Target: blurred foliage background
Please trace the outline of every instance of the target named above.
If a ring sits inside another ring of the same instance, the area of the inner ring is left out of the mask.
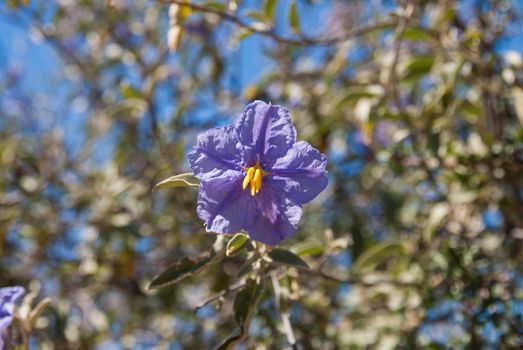
[[[197,191],[191,187],[152,192],[153,185],[167,177],[189,171],[185,155],[202,129],[230,123],[250,100],[261,99],[288,107],[300,137],[329,155],[329,188],[306,207],[298,235],[281,246],[301,256],[311,268],[275,267],[253,311],[249,334],[236,349],[369,349],[418,348],[520,349],[523,345],[523,76],[522,1],[256,0],[193,1],[169,12],[169,5],[179,0],[29,0],[8,0],[0,6],[0,286],[27,286],[38,298],[53,297],[53,306],[37,322],[30,349],[207,349],[223,341],[235,327],[233,300],[238,284],[254,265],[247,249],[167,288],[147,291],[150,280],[171,262],[212,250],[217,236],[206,233],[195,213]]]

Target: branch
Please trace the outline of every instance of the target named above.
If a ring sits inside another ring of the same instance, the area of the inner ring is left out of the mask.
[[[394,285],[400,287],[413,287],[418,288],[421,286],[417,283],[403,281],[395,279],[381,279],[374,281],[366,281],[362,278],[354,276],[350,276],[347,278],[325,272],[321,270],[308,270],[304,269],[300,272],[305,272],[324,279],[340,283],[347,284],[359,284],[368,287],[374,286],[379,284],[386,283]]]
[[[252,25],[244,21],[232,13],[225,12],[199,4],[192,3],[185,0],[156,0],[160,2],[170,4],[177,4],[182,6],[186,6],[192,9],[203,13],[207,13],[216,15],[223,19],[231,22],[254,33],[267,36],[281,43],[300,46],[324,46],[335,45],[346,41],[356,37],[362,36],[373,31],[396,26],[398,23],[398,19],[391,19],[350,30],[339,36],[330,38],[313,38],[301,37],[297,39],[279,35],[269,28],[260,28]]]
[[[193,310],[195,313],[201,309],[202,308],[213,302],[222,298],[228,294],[241,288],[245,286],[246,284],[245,280],[242,280],[223,290],[208,297],[202,304],[198,306]]]
[[[300,349],[300,348],[296,340],[290,319],[288,310],[282,310],[281,308],[280,301],[282,297],[282,291],[278,279],[275,275],[271,275],[271,280],[273,287],[274,292],[275,302],[280,312],[283,324],[284,330],[287,340],[293,349]],[[287,298],[286,294],[284,297]]]
[[[393,51],[394,52],[393,61],[391,65],[389,77],[389,89],[397,108],[402,114],[406,115],[407,113],[405,108],[402,102],[401,97],[399,90],[399,85],[397,67],[401,50],[402,38],[409,22],[414,12],[415,8],[411,3],[403,9],[404,13],[395,31],[395,39]]]

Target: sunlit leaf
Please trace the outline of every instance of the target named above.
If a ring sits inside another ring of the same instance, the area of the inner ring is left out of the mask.
[[[305,242],[294,246],[294,252],[299,256],[308,256],[319,255],[323,253],[324,251],[324,245],[319,242]]]
[[[50,305],[52,301],[52,299],[48,297],[46,298],[45,298],[36,305],[31,311],[29,315],[29,324],[28,322],[29,329],[33,329],[34,325],[35,325],[38,318],[47,310]]]
[[[204,6],[211,9],[218,11],[225,12],[227,9],[226,5],[222,2],[218,1],[205,1],[201,4]]]
[[[355,90],[349,90],[351,91],[346,91],[339,99],[336,103],[336,109],[339,109],[344,107],[348,104],[357,102],[360,99],[367,99],[374,98],[378,96],[378,94],[371,92],[370,92],[363,90],[353,91]]]
[[[423,76],[428,74],[431,70],[435,60],[434,56],[430,55],[424,56],[418,56],[413,58],[408,62],[405,73],[403,77],[404,80],[411,80],[418,79]]]
[[[310,269],[308,265],[305,261],[295,254],[288,250],[276,248],[267,254],[275,263],[287,265],[293,267]]]
[[[143,96],[142,95],[141,91],[138,90],[129,84],[123,84],[121,88],[121,92],[122,96],[126,99],[136,98],[140,98]]]
[[[255,10],[247,10],[242,13],[243,15],[254,19],[261,22],[265,23],[270,21],[270,17],[269,19],[265,14],[265,13]]]
[[[240,41],[252,35],[254,32],[248,29],[244,28],[241,28],[236,31],[235,31],[233,35],[236,40]]]
[[[300,28],[299,19],[297,8],[296,1],[292,1],[290,7],[289,18],[289,22],[292,29],[295,33],[299,33],[300,32]]]
[[[153,189],[154,191],[167,188],[180,187],[198,187],[200,182],[196,179],[192,173],[185,173],[170,177],[162,181],[155,185]]]
[[[232,237],[227,244],[226,255],[228,256],[232,256],[239,252],[244,245],[248,240],[249,238],[246,234],[242,233],[238,233]]]
[[[277,1],[278,0],[266,0],[264,7],[264,11],[266,16],[270,19],[273,19],[274,17],[274,12]]]
[[[408,28],[404,31],[403,36],[404,41],[405,40],[418,41],[429,41],[431,38],[430,34],[423,30],[415,28]]]
[[[427,240],[431,238],[432,233],[440,227],[446,217],[448,216],[450,208],[448,203],[436,203],[433,207],[430,213],[429,218],[425,227],[424,234]]]

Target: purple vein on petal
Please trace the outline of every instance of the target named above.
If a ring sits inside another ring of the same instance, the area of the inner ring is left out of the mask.
[[[256,149],[258,152],[258,157],[262,157],[264,155],[265,151],[265,147],[267,140],[267,131],[269,123],[271,118],[270,114],[273,108],[272,104],[270,103],[269,103],[262,122],[259,137],[257,138],[257,142]]]
[[[205,150],[205,149],[198,147],[194,150],[198,152],[199,152],[210,158],[218,163],[220,163],[232,169],[242,170],[242,166],[235,163],[231,161],[226,160]]]
[[[320,175],[325,174],[325,170],[323,169],[313,169],[309,168],[297,169],[272,168],[271,168],[270,171],[269,176],[271,175],[275,176],[282,175],[280,176],[293,175],[302,175],[300,174],[307,175],[316,176]]]
[[[240,183],[241,178],[239,178],[233,181],[238,184],[231,186],[231,188],[219,203],[218,205],[215,209],[211,211],[209,210],[210,217],[207,223],[208,224],[212,224],[217,216],[221,214],[220,213],[224,207],[228,204],[232,203],[241,192],[241,188]]]

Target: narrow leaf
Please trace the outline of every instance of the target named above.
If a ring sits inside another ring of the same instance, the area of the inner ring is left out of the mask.
[[[292,1],[290,6],[289,21],[292,29],[295,33],[299,33],[300,31],[299,19],[297,9],[296,1]]]
[[[251,318],[254,304],[257,301],[258,285],[255,280],[249,279],[246,283],[244,287],[237,292],[234,301],[233,307],[234,315],[234,319],[239,326],[242,327]]]
[[[229,241],[227,245],[226,254],[228,256],[232,256],[239,252],[240,250],[248,240],[250,238],[245,234],[242,233],[238,233],[232,237]]]
[[[267,17],[264,12],[262,12],[255,10],[247,10],[242,13],[242,14],[247,17],[249,17],[261,22],[265,23],[270,21],[270,18]]]
[[[234,319],[240,328],[235,330],[220,344],[213,350],[221,350],[232,349],[234,345],[241,341],[247,336],[249,327],[253,316],[257,310],[257,306],[264,292],[264,280],[262,279],[259,283],[251,279],[246,282],[245,286],[236,293],[233,305]]]
[[[171,265],[165,270],[155,277],[153,279],[148,289],[156,289],[175,284],[187,277],[197,273],[210,264],[215,256],[214,254],[208,254],[198,257],[185,257]]]
[[[213,349],[214,350],[226,350],[233,349],[231,348],[245,337],[245,336],[242,331],[242,329],[237,328],[220,344]]]
[[[51,304],[52,300],[52,299],[48,297],[39,302],[38,305],[30,312],[29,317],[29,330],[32,330],[37,320],[42,314],[42,313],[46,311],[49,305]]]
[[[413,28],[406,28],[403,34],[403,39],[407,40],[416,41],[429,41],[431,38],[430,34],[429,34],[425,31],[419,29]]]
[[[269,257],[276,263],[290,266],[300,268],[304,268],[309,269],[308,265],[305,261],[295,254],[287,250],[283,249],[274,249],[268,253]]]
[[[430,72],[435,61],[434,56],[424,55],[425,56],[420,56],[412,58],[408,63],[406,69],[403,79],[412,81],[420,78],[430,73]]]
[[[403,252],[403,247],[400,242],[388,241],[384,241],[376,244],[363,252],[358,258],[354,264],[352,268],[353,272],[362,272],[371,270],[391,256],[397,256]]]
[[[274,14],[275,6],[277,1],[275,0],[266,0],[264,8],[265,15],[270,19],[272,19],[274,18]]]
[[[206,1],[202,3],[202,5],[210,9],[217,11],[226,12],[227,9],[225,4],[221,2],[217,1]]]
[[[235,39],[239,41],[240,41],[248,37],[253,34],[253,31],[250,30],[245,28],[240,28],[233,34]]]
[[[154,186],[153,191],[167,188],[180,187],[199,187],[199,182],[192,173],[185,173],[170,177],[160,182]]]
[[[128,84],[124,84],[121,88],[121,93],[123,98],[124,96],[124,99],[141,98],[142,98],[143,94],[138,90],[132,86]]]
[[[322,254],[324,250],[324,246],[321,243],[317,242],[307,242],[296,245],[294,248],[294,252],[299,256],[310,256]]]

